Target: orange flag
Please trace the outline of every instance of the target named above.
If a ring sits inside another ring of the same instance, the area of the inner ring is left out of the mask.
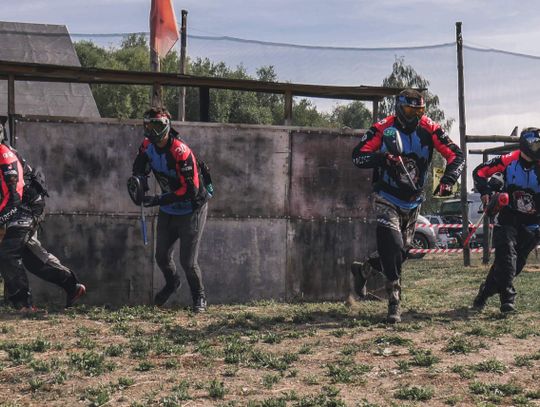
[[[174,9],[172,5],[172,0],[152,0],[150,15],[150,45],[160,57],[164,57],[168,53],[179,38],[179,34]]]

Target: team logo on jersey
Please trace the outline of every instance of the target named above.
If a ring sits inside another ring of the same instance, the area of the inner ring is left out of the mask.
[[[418,183],[420,171],[415,160],[411,158],[407,157],[403,157],[403,161],[404,165],[412,180],[414,181],[415,185]],[[399,176],[399,181],[403,184],[409,185],[410,181],[408,175],[404,171],[400,171]]]
[[[14,156],[15,155],[11,152],[5,152],[7,153],[3,153],[2,156],[4,158],[13,158]]]
[[[175,152],[180,154],[184,154],[187,150],[187,147],[183,144],[181,142],[179,146],[175,148]]]
[[[513,194],[514,201],[516,210],[522,213],[528,214],[532,214],[536,213],[536,210],[533,196],[527,192],[521,191],[515,191]]]

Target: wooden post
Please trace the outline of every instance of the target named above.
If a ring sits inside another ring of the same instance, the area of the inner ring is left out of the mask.
[[[463,236],[467,236],[469,232],[468,206],[467,191],[467,156],[466,133],[465,111],[464,92],[463,54],[463,40],[461,27],[462,23],[460,22],[456,22],[456,34],[457,56],[458,80],[458,94],[459,116],[460,142],[461,148],[463,152],[465,160],[461,176],[461,196],[462,216],[463,228],[462,230]],[[463,247],[463,258],[464,266],[470,266],[470,252],[469,247]]]
[[[151,107],[162,107],[162,91],[161,86],[159,82],[155,82],[153,85],[151,100]],[[155,50],[152,48],[150,49],[151,57],[151,70],[154,72],[160,72],[160,61],[159,56]]]
[[[293,97],[291,92],[287,90],[284,96],[284,125],[288,126],[292,125],[292,115]]]
[[[379,101],[378,99],[374,99],[373,102],[373,118],[372,123],[376,123],[378,121],[379,107]]]
[[[209,122],[210,120],[209,114],[210,98],[209,88],[207,87],[200,87],[199,90],[199,99],[200,117],[200,121],[203,122]]]
[[[186,55],[187,33],[187,18],[188,10],[182,10],[181,31],[181,48],[179,64],[179,73],[183,75],[186,73]],[[186,87],[180,87],[179,91],[178,110],[178,121],[185,121],[185,107],[186,91]]]
[[[485,216],[483,222],[483,249],[482,264],[488,264],[490,259],[490,250],[491,234],[490,221],[489,216]],[[488,154],[484,152],[483,157],[483,162],[486,162],[488,159]]]
[[[16,141],[15,118],[15,79],[14,75],[8,75],[8,113],[9,135],[9,142],[12,147],[16,147]]]

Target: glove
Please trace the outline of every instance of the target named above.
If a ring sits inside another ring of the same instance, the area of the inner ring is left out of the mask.
[[[452,185],[440,182],[438,186],[435,189],[433,195],[436,196],[442,196],[440,197],[446,196],[450,196],[452,193]]]
[[[151,196],[144,196],[143,201],[143,205],[144,207],[148,207],[159,206],[160,204],[160,195],[153,195]]]
[[[399,165],[400,157],[389,153],[385,153],[386,165],[389,166],[395,166]]]
[[[0,225],[4,226],[6,224],[18,213],[18,209],[17,208],[13,208],[1,216],[0,217]]]

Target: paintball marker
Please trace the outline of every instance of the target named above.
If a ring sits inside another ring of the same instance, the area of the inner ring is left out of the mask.
[[[143,202],[146,190],[148,190],[147,182],[146,177],[137,176],[133,176],[128,179],[127,186],[130,197],[135,204],[140,206],[140,219],[142,235],[144,245],[148,244],[146,223]]]
[[[383,131],[383,142],[389,154],[396,158],[399,165],[410,183],[410,185],[413,190],[417,190],[415,183],[405,165],[401,156],[403,152],[403,146],[400,132],[394,127],[389,127]]]
[[[500,192],[504,185],[504,176],[500,173],[494,173],[488,182],[488,185],[492,191],[496,191],[491,196],[486,206],[485,204],[481,218],[473,226],[462,246],[466,248],[470,240],[482,222],[485,216],[492,218],[499,213],[501,209],[509,204],[509,195],[505,192]]]

